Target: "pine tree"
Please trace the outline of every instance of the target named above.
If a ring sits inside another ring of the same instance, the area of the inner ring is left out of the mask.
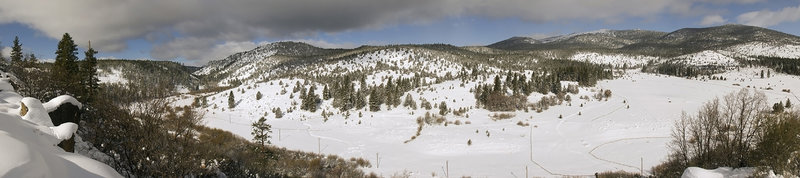
[[[234,108],[236,106],[235,99],[233,91],[230,91],[228,97],[228,104],[229,108]]]
[[[15,36],[15,38],[13,42],[12,50],[10,56],[12,64],[16,66],[20,65],[23,61],[22,62],[23,58],[22,49],[21,45],[17,36]]]
[[[782,102],[778,102],[780,103],[775,103],[773,106],[773,112],[778,113],[780,113],[784,111],[784,106]]]
[[[369,101],[369,107],[372,112],[380,111],[380,107],[381,103],[377,91],[376,93],[376,89],[372,89],[374,90],[371,90]]]
[[[30,56],[26,57],[25,62],[25,67],[33,67],[38,61],[37,57],[33,54],[29,54],[29,55]]]
[[[761,70],[760,77],[761,78],[763,79],[764,77],[764,70]]]
[[[404,107],[408,107],[413,110],[415,110],[417,109],[417,105],[416,103],[411,96],[411,94],[407,94],[405,100],[403,104]]]
[[[439,105],[439,114],[443,116],[445,116],[449,111],[445,101],[442,101]]]
[[[65,33],[60,41],[59,41],[57,50],[55,53],[56,57],[51,70],[52,79],[55,83],[55,86],[62,91],[70,94],[76,94],[80,93],[81,87],[79,87],[80,83],[80,71],[77,62],[77,47],[69,34]]]
[[[361,109],[365,107],[366,107],[367,103],[366,98],[366,96],[363,91],[362,93],[363,90],[360,90],[354,93],[355,98],[354,99],[354,104],[356,109]]]
[[[261,99],[263,95],[262,94],[259,90],[256,94],[256,100],[260,100]]]
[[[85,53],[85,57],[82,68],[81,67],[82,73],[82,82],[84,89],[83,96],[82,98],[83,102],[92,102],[95,96],[99,89],[99,80],[97,76],[97,69],[96,67],[97,63],[97,59],[93,56],[98,53],[89,45],[89,49]]]
[[[790,99],[787,98],[787,100],[785,104],[785,108],[791,108],[792,106]]]
[[[315,112],[317,108],[319,98],[315,93],[316,88],[313,84],[306,95],[306,98],[304,104],[305,106],[306,104],[306,109],[311,112]]]
[[[266,119],[262,116],[259,120],[251,124],[253,128],[252,132],[251,130],[251,134],[253,137],[253,141],[260,145],[265,146],[268,144],[271,144],[270,140],[271,136],[270,137],[271,129],[271,125],[266,123]]]
[[[329,89],[328,86],[329,85],[325,85],[323,89],[323,100],[329,100],[331,98],[331,94]]]
[[[499,75],[496,75],[494,81],[493,91],[491,92],[497,93],[501,92],[502,86],[502,85]]]

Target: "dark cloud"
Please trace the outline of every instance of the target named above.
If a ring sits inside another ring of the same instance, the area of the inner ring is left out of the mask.
[[[227,1],[205,0],[78,0],[62,1],[40,0],[0,0],[0,23],[18,22],[30,26],[57,40],[64,32],[69,32],[83,46],[90,39],[101,51],[118,51],[126,48],[125,41],[133,39],[145,39],[155,44],[150,54],[157,58],[181,58],[204,61],[218,58],[227,49],[236,50],[253,45],[252,39],[265,37],[302,39],[317,33],[333,33],[352,30],[374,29],[396,24],[430,22],[446,17],[466,15],[498,18],[511,17],[538,22],[577,19],[604,20],[612,21],[633,17],[650,17],[662,14],[686,14],[697,13],[694,3],[753,3],[761,0],[591,0],[442,0],[241,0]]]

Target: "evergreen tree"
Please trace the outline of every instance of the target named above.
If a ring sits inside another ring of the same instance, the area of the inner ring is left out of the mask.
[[[236,103],[235,104],[235,100],[234,96],[233,91],[230,91],[228,97],[228,104],[229,108],[234,108]]]
[[[764,76],[764,70],[761,70],[760,74],[760,78],[762,78],[763,80]]]
[[[499,75],[496,75],[494,81],[493,91],[491,92],[497,93],[501,92],[502,87],[502,83],[500,79]]]
[[[98,52],[89,46],[89,49],[85,53],[85,58],[83,63],[82,72],[82,83],[84,88],[83,97],[81,98],[83,102],[92,102],[99,89],[99,80],[97,76],[97,69],[96,67],[97,63],[97,59],[93,56]]]
[[[270,136],[271,130],[271,125],[266,123],[266,119],[262,116],[259,120],[251,124],[251,125],[253,129],[251,132],[252,137],[253,135],[253,141],[260,145],[265,146],[272,143],[268,140],[272,137]]]
[[[359,90],[359,91],[354,93],[355,96],[354,100],[354,104],[356,109],[361,109],[365,107],[366,107],[367,103],[366,98],[366,96],[363,91],[362,93],[363,90]]]
[[[331,94],[329,90],[328,85],[325,85],[323,89],[323,100],[329,100],[331,98]]]
[[[16,66],[20,65],[23,61],[22,62],[23,58],[22,49],[21,45],[17,36],[15,36],[15,38],[13,42],[12,50],[10,56],[12,64]]]
[[[369,101],[369,107],[372,112],[380,111],[380,107],[381,103],[377,91],[376,93],[376,89],[372,89],[374,90],[371,90]]]
[[[25,67],[33,67],[38,61],[37,57],[33,54],[31,53],[27,58],[26,56],[25,63]]]
[[[79,94],[81,89],[80,84],[80,70],[77,63],[77,47],[69,34],[65,33],[58,44],[57,50],[55,53],[56,57],[51,70],[52,79],[56,87],[62,91],[60,94],[68,93],[69,94]]]
[[[411,96],[411,94],[407,94],[405,100],[403,104],[403,106],[408,107],[413,110],[415,110],[417,109],[417,105],[416,103]]]
[[[445,116],[449,111],[445,101],[442,101],[439,105],[439,114],[443,116]]]
[[[785,108],[791,108],[792,106],[790,99],[787,98],[787,100],[785,104]]]
[[[306,110],[311,111],[309,112],[314,112],[316,111],[319,99],[319,98],[315,93],[316,88],[313,84],[306,95],[303,105],[304,103]]]
[[[777,103],[776,102],[773,106],[773,112],[778,113],[780,113],[784,111],[784,104],[781,102]]]
[[[256,94],[256,100],[260,100],[263,96],[261,92],[259,90]]]

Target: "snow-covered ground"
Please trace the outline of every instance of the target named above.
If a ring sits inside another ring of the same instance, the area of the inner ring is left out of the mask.
[[[709,50],[705,50],[707,51],[703,51],[695,53],[683,55],[673,58],[674,60],[678,60],[684,64],[693,65],[704,65],[727,66],[733,66],[738,65],[738,62],[734,59],[730,57],[715,51]]]
[[[762,68],[743,68],[716,75],[727,77],[727,81],[690,79],[643,73],[631,69],[622,77],[612,80],[600,81],[596,87],[580,89],[579,93],[571,96],[572,102],[553,107],[540,113],[518,111],[513,118],[496,121],[489,117],[492,113],[482,109],[470,109],[464,117],[448,114],[447,121],[469,122],[471,124],[426,126],[415,140],[405,143],[417,130],[416,118],[426,113],[425,109],[410,110],[402,107],[387,110],[385,105],[381,112],[350,111],[348,116],[330,107],[332,100],[324,101],[321,108],[314,114],[299,110],[298,93],[290,100],[291,91],[298,80],[282,79],[283,87],[277,80],[245,85],[232,89],[237,102],[236,109],[227,109],[227,90],[208,97],[209,107],[205,107],[205,125],[230,131],[246,138],[250,138],[250,123],[265,115],[273,129],[272,144],[290,149],[338,155],[344,157],[361,157],[371,161],[372,167],[365,170],[387,176],[405,171],[411,172],[414,177],[445,176],[448,169],[450,176],[503,177],[525,176],[526,171],[533,176],[592,176],[595,172],[619,170],[638,172],[642,163],[646,172],[664,160],[669,151],[666,145],[670,140],[669,135],[674,120],[679,118],[681,112],[694,113],[706,101],[743,88],[755,88],[766,93],[771,103],[789,99],[800,104],[800,99],[792,93],[781,92],[782,88],[800,92],[800,77],[773,73],[773,77],[762,79],[758,75]],[[469,89],[478,83],[470,81],[460,88],[461,81],[446,81],[427,87],[423,87],[409,92],[419,105],[421,96],[433,104],[445,101],[449,108],[473,107],[476,101]],[[600,89],[610,89],[614,95],[606,101],[594,100],[592,96]],[[193,96],[176,97],[178,105],[189,105],[193,100]],[[287,115],[277,120],[270,110],[278,106]],[[326,120],[320,115],[322,110],[336,113]],[[297,101],[298,109],[290,113],[285,112]],[[265,96],[256,101],[255,94],[259,91]],[[543,95],[532,95],[529,100],[536,101]],[[323,86],[318,85],[316,93],[321,95]],[[531,126],[518,126],[518,122],[529,123]],[[577,99],[585,94],[590,100]],[[438,113],[435,107],[428,112]]]
[[[761,42],[751,42],[730,47],[728,50],[734,52],[747,56],[767,56],[771,57],[794,58],[800,58],[800,46],[796,45],[772,45],[767,43]]]
[[[98,69],[98,74],[99,83],[108,83],[112,84],[117,83],[122,84],[126,84],[130,81],[123,77],[123,72],[119,69],[113,68],[109,70]]]
[[[16,93],[7,79],[0,79],[0,177],[121,177],[114,169],[102,163],[78,154],[66,152],[62,149],[56,146],[60,141],[71,138],[78,126],[73,123],[64,123],[55,127],[48,114],[60,105],[68,102],[81,106],[74,98],[67,96],[60,96],[48,102],[43,103],[36,99],[28,97],[23,97]]]
[[[585,61],[590,63],[599,64],[608,64],[620,67],[626,65],[630,67],[639,66],[646,64],[650,61],[656,60],[660,59],[658,57],[638,55],[614,54],[604,54],[593,52],[581,52],[575,54],[569,58],[570,60],[581,61]]]

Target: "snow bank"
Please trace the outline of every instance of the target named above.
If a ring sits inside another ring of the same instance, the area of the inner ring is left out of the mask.
[[[752,176],[755,171],[755,168],[745,167],[747,168],[738,168],[734,169],[729,167],[721,167],[713,170],[709,170],[697,167],[688,167],[683,173],[682,178],[737,178],[742,177],[740,178],[748,177]]]
[[[56,146],[60,141],[71,138],[77,129],[77,125],[73,123],[65,123],[54,127],[45,107],[39,100],[27,97],[23,98],[18,94],[10,92],[14,90],[2,90],[0,94],[0,161],[0,177],[121,177],[116,171],[107,165],[75,153],[69,153]],[[69,102],[75,99],[67,96],[57,98],[47,103],[49,104]],[[7,80],[0,80],[0,87],[10,85]]]

